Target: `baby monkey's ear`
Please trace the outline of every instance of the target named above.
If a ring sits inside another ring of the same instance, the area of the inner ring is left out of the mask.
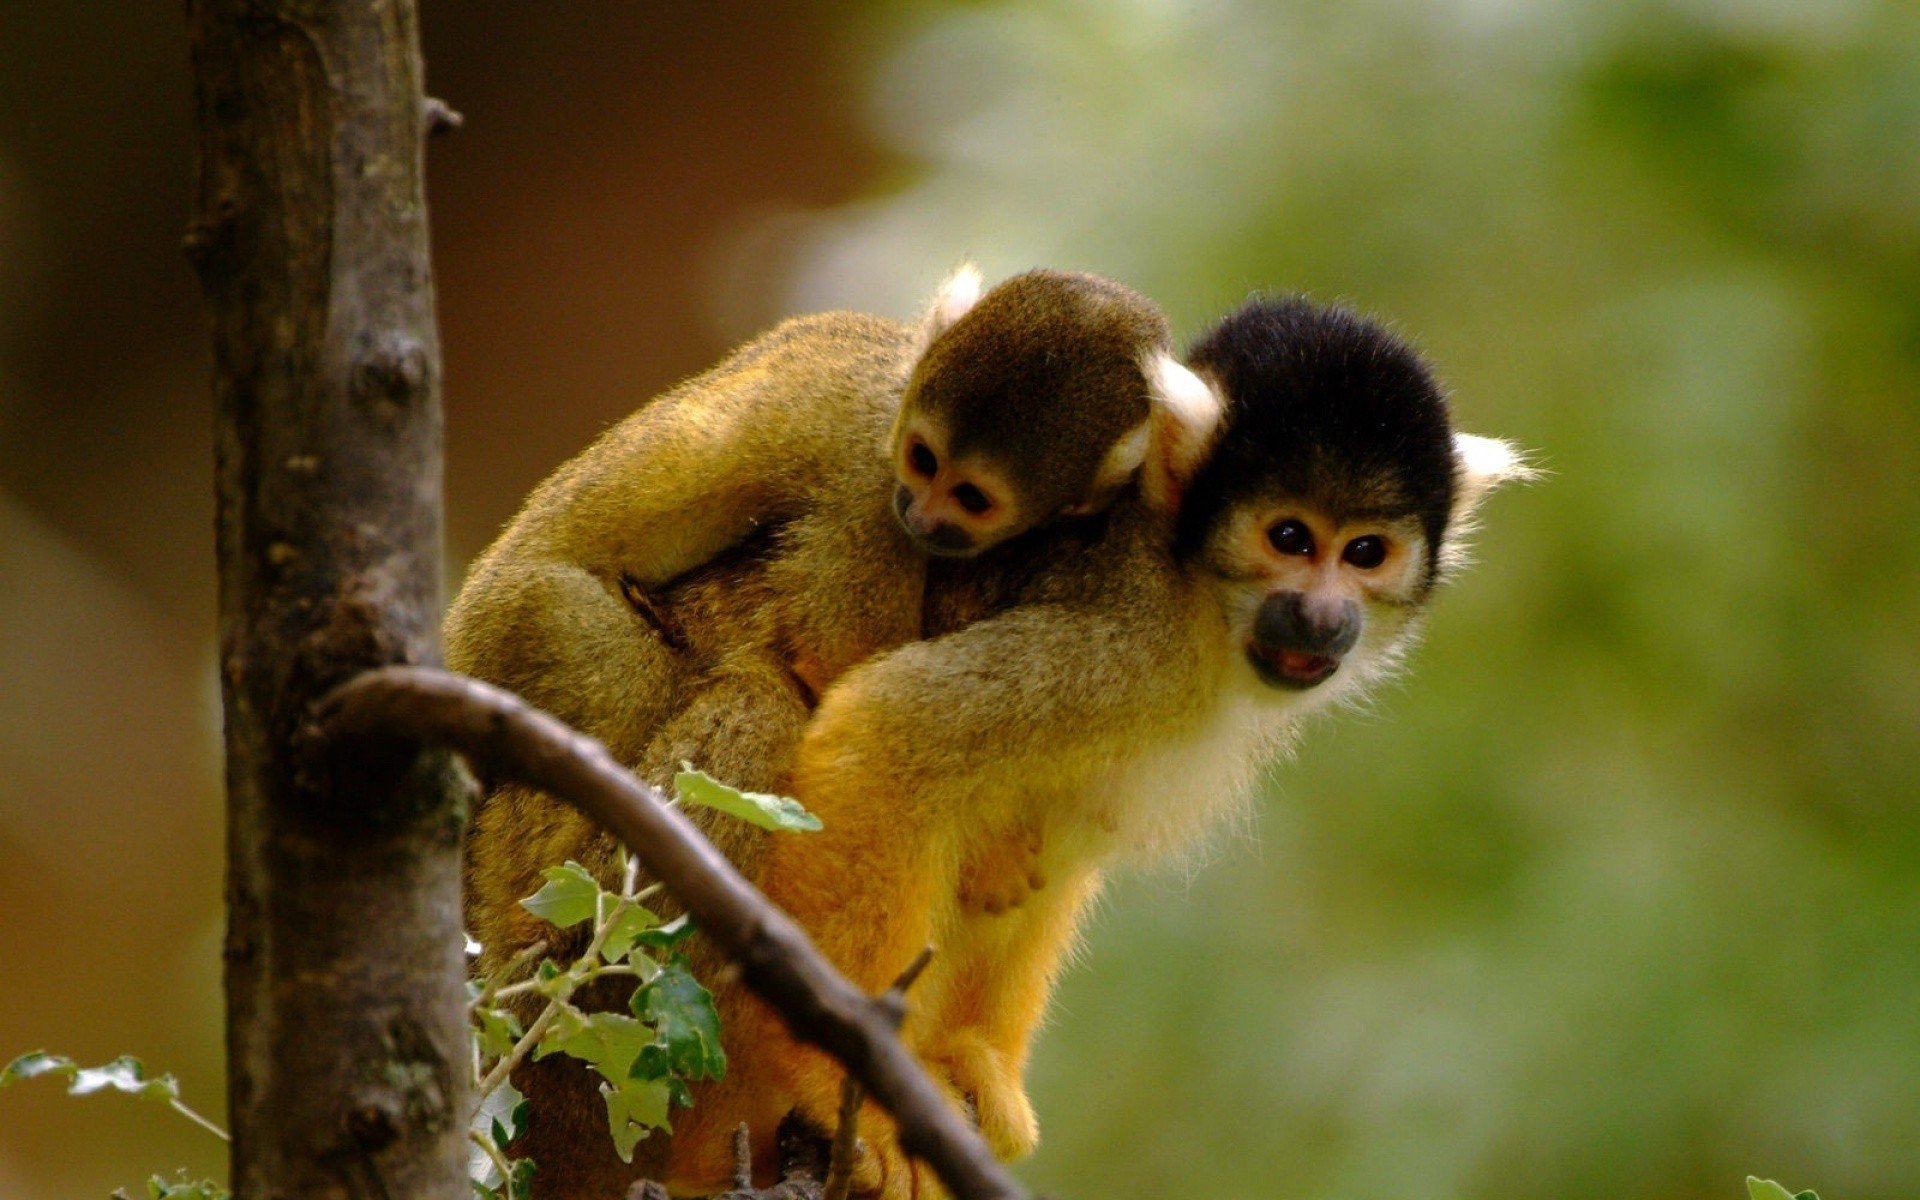
[[[1454,436],[1455,492],[1449,523],[1456,531],[1470,526],[1474,511],[1485,496],[1503,483],[1532,481],[1540,477],[1541,472],[1527,463],[1523,452],[1507,441],[1456,432]]]
[[[929,303],[919,329],[915,352],[916,361],[936,339],[954,325],[979,301],[985,290],[984,279],[979,269],[973,263],[963,263],[940,286]]]
[[[1206,457],[1218,433],[1224,413],[1224,401],[1214,387],[1163,350],[1153,350],[1143,357],[1142,366],[1149,390],[1151,442],[1142,471],[1142,493],[1148,504],[1164,513],[1176,511],[1183,493]]]

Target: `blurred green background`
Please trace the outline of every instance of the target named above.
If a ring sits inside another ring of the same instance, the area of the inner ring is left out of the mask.
[[[1476,568],[1442,598],[1408,680],[1312,732],[1244,821],[1183,870],[1121,880],[1065,988],[1032,1074],[1046,1140],[1023,1174],[1057,1196],[1733,1200],[1748,1170],[1844,1200],[1920,1195],[1920,214],[1920,5],[1849,0],[1389,0],[638,4],[464,0],[425,12],[430,81],[470,122],[432,150],[435,235],[447,364],[450,570],[457,573],[537,479],[611,420],[785,312],[853,306],[902,316],[964,254],[998,275],[1038,263],[1111,272],[1164,302],[1185,336],[1256,288],[1301,289],[1392,317],[1440,362],[1465,427],[1535,447],[1552,480],[1491,501]],[[213,621],[208,364],[196,293],[176,248],[189,197],[190,85],[178,6],[45,1],[0,6],[0,965],[0,1059],[40,1045],[97,1061],[128,1050],[183,1076],[189,1101],[219,1111],[219,757]],[[0,1092],[0,1197],[99,1196],[154,1169],[220,1170],[218,1147],[161,1109],[39,1085]]]

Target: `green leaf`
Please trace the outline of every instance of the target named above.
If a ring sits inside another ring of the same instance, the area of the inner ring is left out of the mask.
[[[578,863],[570,860],[564,866],[546,868],[542,873],[547,882],[535,894],[522,900],[521,906],[538,917],[563,929],[591,919],[596,915],[598,899],[602,889],[590,873]]]
[[[48,1054],[44,1051],[34,1051],[19,1056],[0,1070],[0,1087],[42,1075],[57,1072],[72,1076],[78,1069],[73,1060],[64,1056]]]
[[[176,1181],[170,1182],[157,1175],[149,1178],[147,1182],[147,1194],[151,1200],[228,1200],[230,1193],[224,1188],[210,1180],[188,1180],[182,1172]]]
[[[655,1129],[671,1129],[668,1119],[670,1091],[663,1082],[627,1081],[618,1087],[603,1083],[599,1088],[608,1110],[609,1129],[622,1162],[631,1162],[634,1147]]]
[[[1819,1200],[1818,1193],[1812,1190],[1805,1190],[1795,1194],[1793,1200]]]
[[[686,763],[684,770],[676,775],[674,782],[678,798],[684,803],[706,806],[769,830],[812,832],[822,829],[821,821],[792,798],[760,793],[745,792],[724,784]]]
[[[152,1078],[146,1077],[144,1065],[134,1056],[122,1055],[104,1066],[76,1070],[68,1093],[75,1095],[86,1095],[110,1089],[150,1099],[169,1101],[179,1098],[178,1081],[170,1074]]]
[[[511,1173],[508,1194],[510,1200],[524,1200],[531,1195],[531,1183],[537,1168],[534,1160],[529,1157],[510,1161]]]
[[[534,1057],[543,1058],[552,1053],[563,1053],[586,1061],[611,1083],[623,1084],[628,1080],[633,1064],[645,1047],[657,1040],[654,1031],[633,1017],[605,1012],[586,1014],[568,1012],[557,1019],[536,1048]]]
[[[602,946],[601,955],[607,963],[615,963],[627,957],[642,934],[660,925],[660,918],[642,906],[629,902],[614,920],[611,928]]]
[[[518,1020],[512,1013],[502,1009],[488,1007],[475,1010],[474,1015],[476,1026],[475,1035],[483,1054],[496,1058],[506,1055],[518,1041],[524,1032]]]
[[[1746,1181],[1750,1200],[1796,1200],[1793,1194],[1776,1182],[1749,1176]]]
[[[668,1059],[673,1071],[686,1079],[719,1078],[725,1073],[726,1059],[721,1045],[719,1019],[710,994],[692,975],[685,956],[676,954],[654,979],[637,989],[630,1003],[632,1010],[651,1021],[667,1049]]]
[[[664,924],[645,931],[635,939],[637,945],[653,949],[670,950],[698,930],[688,915],[683,914]]]

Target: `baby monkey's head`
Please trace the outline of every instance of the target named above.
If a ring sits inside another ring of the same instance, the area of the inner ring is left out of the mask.
[[[1530,473],[1506,443],[1454,433],[1447,402],[1421,355],[1387,329],[1339,308],[1319,307],[1299,298],[1262,298],[1227,316],[1193,346],[1188,365],[1223,398],[1223,418],[1180,508],[1176,552],[1214,574],[1247,662],[1262,684],[1292,693],[1318,688],[1337,675],[1349,687],[1386,668],[1405,643],[1433,587],[1456,559],[1474,507],[1492,486]],[[1315,698],[1346,690],[1326,687]]]
[[[1156,397],[1192,377],[1170,357],[1168,321],[1152,302],[1118,282],[1088,274],[1035,269],[984,291],[978,271],[968,266],[949,279],[933,303],[891,438],[890,453],[897,480],[893,507],[910,536],[930,554],[969,556],[1058,517],[1099,511],[1131,480],[1147,454],[1151,438],[1150,413]]]

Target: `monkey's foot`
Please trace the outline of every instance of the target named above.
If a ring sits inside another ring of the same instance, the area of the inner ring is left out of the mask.
[[[963,1029],[937,1036],[921,1053],[936,1077],[948,1080],[972,1112],[981,1133],[996,1156],[1004,1161],[1022,1157],[1034,1151],[1039,1139],[1037,1120],[1024,1088],[1020,1070],[1005,1053],[993,1046],[976,1030]]]
[[[1016,831],[973,848],[962,863],[959,881],[959,898],[964,912],[997,915],[1019,907],[1033,894],[1046,886],[1047,880],[1040,862],[1043,845],[1041,833],[1036,827]]]
[[[906,1154],[900,1146],[896,1126],[889,1114],[868,1100],[859,1115],[857,1153],[851,1173],[851,1194],[862,1200],[948,1200],[949,1194],[932,1168]]]

